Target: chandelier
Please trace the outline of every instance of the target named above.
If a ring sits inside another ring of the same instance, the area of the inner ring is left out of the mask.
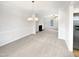
[[[38,21],[38,17],[36,17],[35,9],[36,7],[35,8],[36,4],[35,6],[35,1],[32,1],[32,11],[33,13],[31,17],[27,17],[29,18],[26,20],[31,21]]]

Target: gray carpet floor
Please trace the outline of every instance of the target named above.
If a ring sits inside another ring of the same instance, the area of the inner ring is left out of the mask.
[[[57,36],[58,38],[57,33],[57,31],[55,30],[49,29],[51,30],[45,30],[41,32],[38,32],[38,33],[34,35],[30,35],[25,37],[13,42],[1,47],[0,48],[0,56],[3,57],[73,57],[73,54],[70,52],[69,52],[64,40],[58,39]]]

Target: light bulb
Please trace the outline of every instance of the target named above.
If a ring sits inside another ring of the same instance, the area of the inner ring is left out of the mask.
[[[31,18],[26,19],[29,21],[33,21],[33,18],[29,17]]]
[[[39,18],[35,17],[35,21],[38,21],[38,19]]]

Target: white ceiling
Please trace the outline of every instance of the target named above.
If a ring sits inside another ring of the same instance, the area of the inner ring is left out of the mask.
[[[35,11],[35,14],[36,12],[38,16],[46,16],[52,14],[57,14],[58,13],[58,9],[63,7],[63,8],[69,5],[71,3],[68,1],[35,1],[35,9],[34,7]],[[9,1],[5,2],[7,1],[3,2],[0,2],[1,5],[1,3],[4,4],[6,6],[10,6],[15,7],[15,6],[21,10],[24,10],[22,11],[27,13],[27,11],[30,13],[34,12],[33,11],[32,5],[33,7],[33,5],[31,1],[10,1],[12,2]],[[78,3],[77,2],[77,4],[78,4]]]
[[[35,3],[34,3],[37,7],[43,8],[43,9],[48,7],[53,7],[56,8],[56,7],[62,7],[62,6],[65,6],[67,5],[70,3],[69,1],[35,1]],[[7,2],[3,2],[3,3],[6,3],[7,5],[10,4],[10,5],[15,5],[21,7],[22,8],[28,9],[32,7],[32,2],[31,1],[7,1]],[[2,2],[1,3],[2,3]]]

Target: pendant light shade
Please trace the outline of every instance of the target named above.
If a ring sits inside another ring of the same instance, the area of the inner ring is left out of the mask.
[[[34,18],[30,17],[26,20],[31,21],[33,21],[33,19]]]
[[[38,21],[38,19],[39,18],[35,17],[35,21]]]
[[[34,16],[36,15],[34,13],[31,18],[30,16],[27,20],[30,21],[38,21],[38,17]]]

